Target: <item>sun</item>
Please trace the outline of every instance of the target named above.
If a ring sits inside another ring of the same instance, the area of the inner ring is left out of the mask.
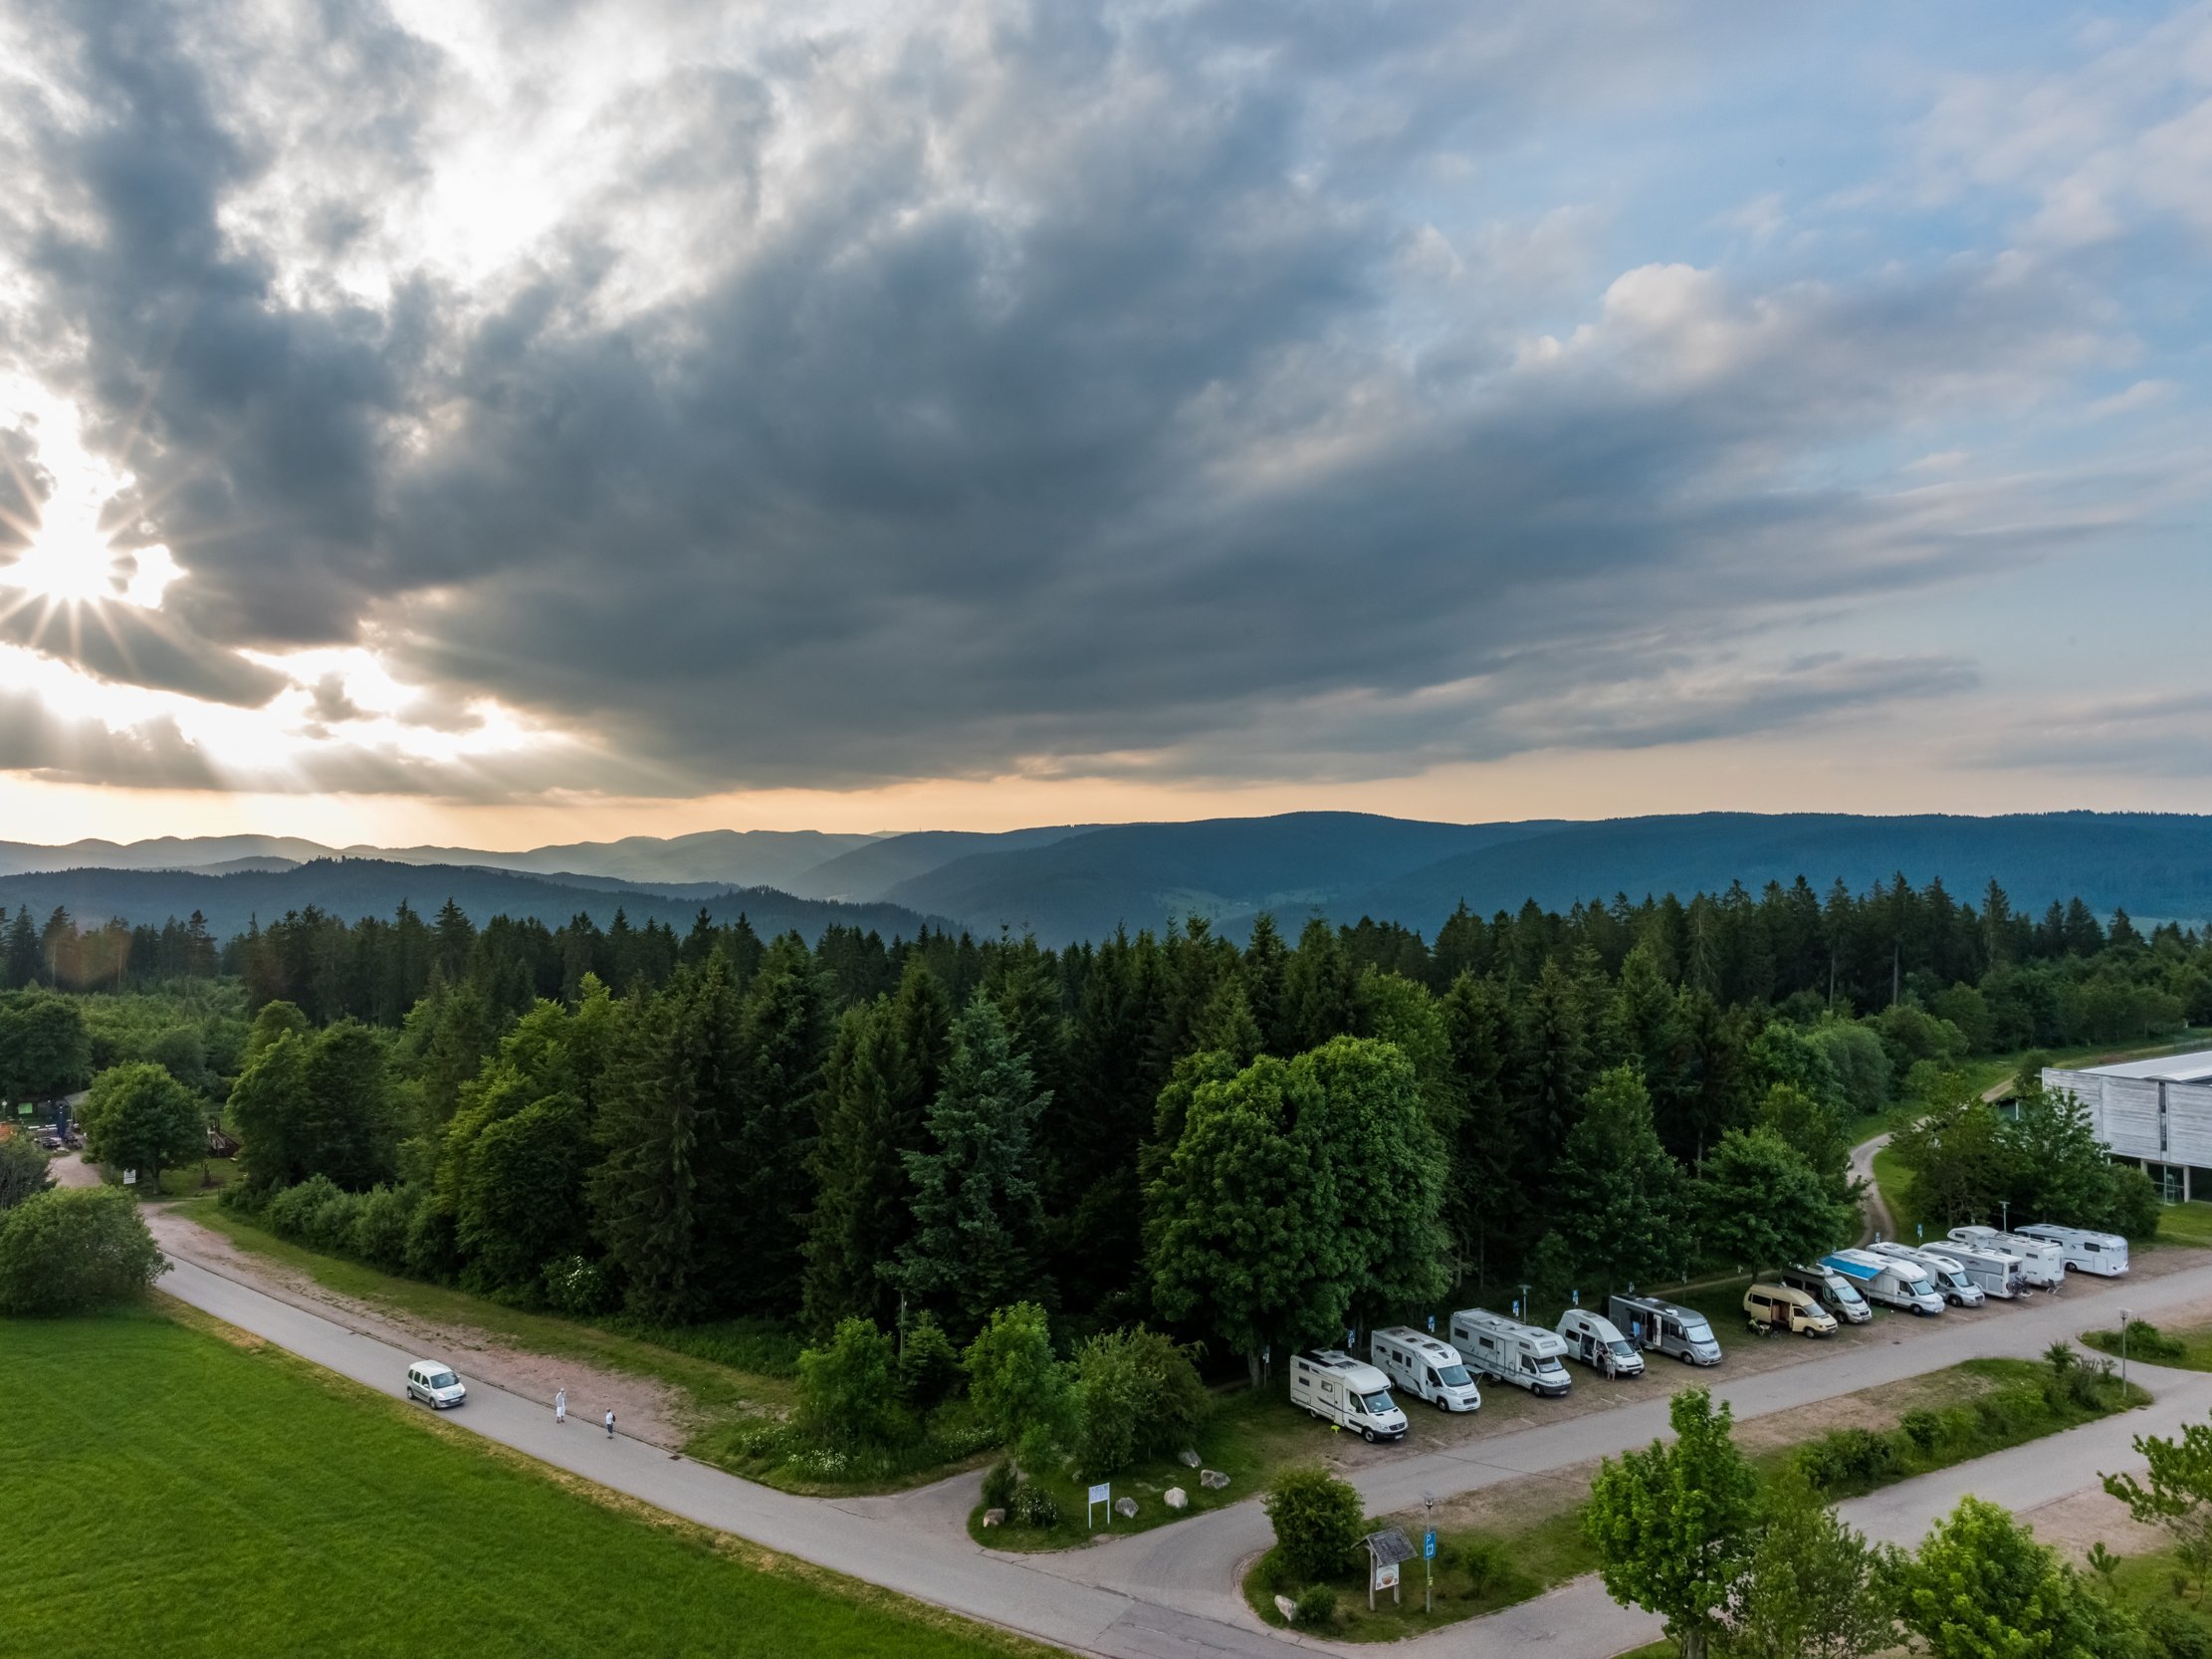
[[[0,591],[13,591],[0,599],[0,614],[41,600],[49,607],[121,603],[156,608],[169,582],[180,573],[167,549],[157,545],[125,551],[117,547],[104,520],[108,507],[130,480],[84,446],[80,413],[69,403],[38,390],[28,395],[17,386],[18,419],[36,435],[38,466],[49,486],[34,523],[25,524],[8,514],[6,524],[28,539],[12,561],[0,562]],[[36,501],[41,492],[19,471],[15,478],[22,495]]]

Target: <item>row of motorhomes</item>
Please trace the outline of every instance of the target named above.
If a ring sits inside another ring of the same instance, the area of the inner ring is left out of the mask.
[[[1481,1404],[1477,1376],[1508,1382],[1542,1396],[1565,1396],[1572,1382],[1562,1361],[1571,1357],[1609,1376],[1640,1376],[1649,1351],[1700,1365],[1718,1365],[1722,1352],[1703,1313],[1654,1297],[1626,1294],[1609,1297],[1605,1309],[1571,1307],[1551,1331],[1478,1307],[1451,1313],[1445,1339],[1404,1325],[1379,1329],[1369,1339],[1369,1361],[1334,1348],[1300,1353],[1291,1358],[1291,1403],[1370,1442],[1402,1438],[1409,1426],[1392,1388],[1450,1412],[1474,1412]],[[1752,1328],[1820,1336],[1871,1319],[1876,1304],[1926,1314],[2057,1286],[2069,1270],[2115,1277],[2128,1271],[2127,1241],[2114,1235],[2039,1224],[2008,1233],[1980,1226],[1952,1228],[1946,1240],[1923,1248],[1891,1243],[1839,1251],[1756,1284],[1745,1294],[1744,1310]]]

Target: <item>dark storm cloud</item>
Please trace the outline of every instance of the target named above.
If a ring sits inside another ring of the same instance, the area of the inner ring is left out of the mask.
[[[352,639],[366,620],[426,710],[459,710],[484,693],[594,739],[570,785],[685,790],[1060,768],[1241,776],[1372,775],[1546,746],[1622,746],[1725,736],[1958,690],[1974,672],[1956,658],[1791,657],[1756,636],[1808,610],[2063,551],[2102,532],[2099,511],[2013,484],[1977,501],[1859,482],[1824,460],[1917,422],[2033,396],[2105,349],[2105,328],[2057,289],[1973,258],[1881,266],[1852,284],[1753,283],[1662,265],[1534,301],[1561,255],[1442,236],[1425,215],[1511,227],[1521,204],[1484,195],[1543,119],[1659,96],[1716,43],[1625,10],[1591,30],[1539,7],[1477,20],[1448,7],[990,8],[906,32],[821,30],[709,62],[704,46],[606,103],[592,131],[619,164],[493,282],[399,260],[381,300],[318,279],[384,237],[384,208],[412,201],[468,108],[467,74],[359,6],[321,13],[330,38],[273,47],[214,8],[56,9],[90,122],[44,108],[27,142],[48,192],[32,255],[46,316],[87,348],[63,362],[140,481],[133,510],[185,565],[166,615],[198,643],[161,661],[110,652],[97,671],[246,701],[270,686],[234,649]],[[511,15],[501,49],[526,84],[584,6]],[[540,787],[526,769],[458,776],[457,792]],[[365,757],[362,788],[407,787],[408,764]],[[688,27],[685,10],[635,9],[637,31]],[[342,685],[320,684],[322,720],[347,718]],[[1686,666],[1712,651],[1729,667],[1702,682]]]
[[[63,718],[52,711],[33,693],[0,688],[0,771],[21,771],[52,782],[118,785],[127,787],[200,789],[218,787],[220,781],[199,751],[165,718],[116,731],[96,720]]]

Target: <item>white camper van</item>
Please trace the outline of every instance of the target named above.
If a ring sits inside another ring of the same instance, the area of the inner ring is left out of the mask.
[[[1471,1370],[1487,1374],[1545,1396],[1564,1396],[1572,1382],[1561,1361],[1567,1346],[1556,1333],[1477,1308],[1453,1312],[1448,1325],[1451,1341]]]
[[[1356,1432],[1367,1442],[1398,1439],[1407,1432],[1408,1421],[1389,1393],[1389,1380],[1382,1371],[1338,1350],[1316,1350],[1292,1356],[1289,1399],[1314,1417]]]
[[[1632,1342],[1700,1366],[1718,1365],[1723,1355],[1706,1316],[1696,1310],[1654,1297],[1616,1294],[1608,1300],[1608,1317],[1617,1327],[1629,1330]]]
[[[1994,1247],[1947,1239],[1933,1248],[1936,1253],[1956,1264],[1985,1295],[1992,1298],[2011,1299],[2023,1294],[2022,1263],[2019,1255]]]
[[[1802,1291],[1814,1297],[1840,1320],[1857,1324],[1870,1322],[1874,1312],[1854,1282],[1834,1269],[1816,1264],[1811,1266],[1796,1266],[1784,1270],[1775,1278],[1786,1288]]]
[[[1618,1377],[1643,1375],[1646,1365],[1641,1353],[1610,1320],[1593,1310],[1576,1307],[1564,1313],[1556,1328],[1570,1355],[1594,1368]]]
[[[1960,1264],[1943,1254],[1892,1242],[1882,1242],[1872,1246],[1874,1253],[1916,1264],[1926,1270],[1934,1289],[1945,1302],[1956,1306],[1973,1307],[1982,1305],[1985,1300],[1984,1292],[1973,1283]]]
[[[1450,1412],[1472,1412],[1480,1409],[1480,1394],[1460,1355],[1452,1346],[1417,1329],[1402,1326],[1375,1330],[1370,1339],[1371,1361],[1409,1394]]]
[[[2048,1241],[2004,1232],[1984,1226],[1970,1225],[1950,1229],[1948,1240],[2006,1252],[2019,1258],[2022,1284],[2031,1289],[2055,1287],[2063,1283],[2066,1266],[2063,1250]]]
[[[1822,1258],[1822,1262],[1854,1280],[1870,1302],[1928,1315],[1941,1313],[1945,1305],[1926,1269],[1915,1263],[1859,1249],[1846,1249]]]
[[[2036,1224],[2019,1229],[2023,1236],[2042,1240],[2058,1247],[2068,1270],[2105,1277],[2119,1277],[2129,1272],[2129,1248],[2126,1239],[2112,1234],[2048,1224]]]

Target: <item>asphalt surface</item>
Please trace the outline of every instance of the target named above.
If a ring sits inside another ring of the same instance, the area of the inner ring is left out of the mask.
[[[680,1516],[919,1598],[1073,1649],[1125,1659],[1280,1654],[1287,1646],[1336,1647],[1258,1624],[1236,1589],[1241,1565],[1272,1540],[1259,1504],[1251,1502],[1066,1553],[1012,1556],[979,1548],[964,1532],[975,1474],[898,1497],[819,1501],[774,1492],[622,1435],[608,1441],[588,1400],[572,1399],[569,1424],[556,1428],[550,1408],[469,1377],[470,1403],[448,1417],[471,1430]],[[2071,1281],[2065,1296],[1948,1316],[1913,1340],[1845,1349],[1734,1381],[1722,1370],[1695,1374],[1745,1418],[1807,1404],[1984,1355],[2033,1356],[2127,1307],[2142,1315],[2212,1297],[2212,1262],[2139,1283]],[[2141,1369],[2157,1405],[1890,1489],[1845,1509],[1854,1523],[1884,1539],[1912,1540],[1970,1489],[2024,1510],[2090,1486],[2102,1471],[2138,1467],[2128,1442],[2139,1432],[2165,1432],[2212,1407],[2212,1376]],[[1392,1459],[1354,1478],[1373,1514],[1417,1508],[1425,1491],[1443,1497],[1643,1445],[1662,1431],[1673,1372],[1659,1369],[1648,1400],[1594,1416],[1530,1427],[1416,1457]],[[365,1385],[402,1398],[405,1361],[415,1356],[216,1272],[180,1260],[160,1284],[181,1300]],[[1423,1653],[1504,1657],[1539,1647],[1554,1659],[1603,1659],[1655,1637],[1657,1621],[1614,1604],[1593,1580],[1583,1580],[1516,1607],[1402,1644]]]

